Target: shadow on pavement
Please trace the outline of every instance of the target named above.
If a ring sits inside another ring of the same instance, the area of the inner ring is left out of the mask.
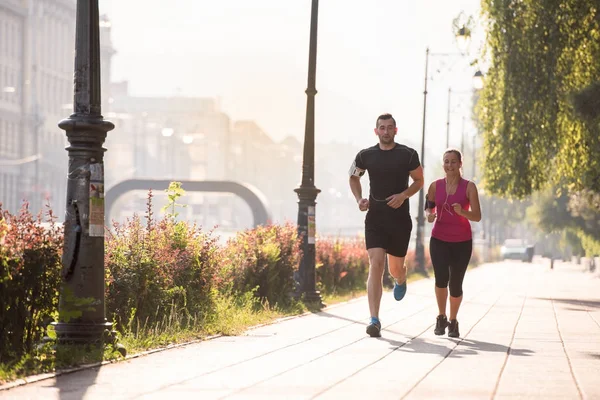
[[[459,358],[470,355],[476,355],[482,352],[497,352],[504,353],[508,352],[508,346],[493,343],[467,339],[448,339],[447,345],[432,342],[428,340],[420,338],[415,338],[407,342],[389,339],[384,336],[377,339],[387,342],[399,351],[407,352],[436,354],[442,357],[448,357]],[[527,349],[520,349],[510,348],[510,354],[514,356],[529,356],[533,355],[534,351]],[[458,346],[454,347],[457,342]]]
[[[407,334],[393,330],[387,330],[385,324],[382,330],[382,337],[374,339],[387,342],[399,351],[426,353],[437,354],[443,357],[461,357],[467,355],[475,355],[481,352],[498,352],[505,353],[509,350],[508,346],[495,343],[481,341],[464,338],[456,339],[446,338],[448,341],[448,345],[441,345],[418,337],[408,341],[403,341],[386,338],[386,332],[404,336],[408,338],[412,336]],[[367,326],[366,321],[360,321],[335,315],[325,312],[321,312],[317,315],[329,318],[336,318],[361,325]],[[528,349],[520,349],[510,348],[510,354],[514,356],[529,356],[535,352]],[[458,346],[448,355],[451,349],[458,342]],[[392,325],[399,321],[393,321]]]
[[[57,377],[55,385],[59,390],[59,398],[62,400],[77,400],[85,398],[88,389],[96,383],[96,380],[100,370],[100,366],[96,368],[89,369],[61,375]]]
[[[457,348],[465,347],[476,352],[498,352],[505,353],[509,351],[509,347],[501,344],[487,342],[474,340],[466,338],[462,340]],[[510,348],[510,354],[514,356],[529,356],[533,355],[534,351],[528,349],[524,349]]]
[[[54,386],[59,390],[59,398],[62,400],[83,399],[91,386],[95,385],[101,366],[92,368],[64,373],[56,377]],[[62,345],[58,344],[56,355],[58,364],[67,365],[90,365],[102,362],[104,358],[104,348],[95,346],[69,345]]]
[[[354,323],[366,326],[368,321],[367,322],[367,318],[361,321],[332,314],[328,312],[324,311],[320,311],[320,312],[314,314],[320,317],[330,318],[334,318]]]
[[[600,309],[600,301],[583,300],[573,299],[562,299],[540,298],[534,298],[540,300],[553,301],[557,303],[566,304],[574,306],[578,306],[581,308],[570,308],[570,310],[581,311],[588,311],[588,309],[586,308]]]
[[[600,360],[600,353],[583,353],[585,354],[591,358],[595,359]]]
[[[415,353],[424,354],[422,353],[436,354],[442,357],[447,357],[452,350],[451,356],[460,357],[467,355],[472,355],[476,354],[476,351],[469,349],[460,350],[455,349],[452,352],[453,343],[448,346],[436,343],[420,338],[414,338],[405,344],[401,342],[387,339],[383,337],[379,339],[382,340],[387,341],[394,346],[398,347],[397,351]]]

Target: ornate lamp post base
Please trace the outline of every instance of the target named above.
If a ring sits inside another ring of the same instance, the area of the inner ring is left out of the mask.
[[[298,195],[299,200],[298,227],[298,233],[302,240],[302,257],[299,270],[299,291],[296,295],[297,299],[302,296],[305,302],[322,304],[320,292],[316,290],[316,277],[315,270],[316,252],[315,245],[316,237],[315,215],[316,197],[321,190],[308,184],[300,187],[294,190]]]
[[[57,337],[59,343],[87,344],[88,343],[92,344],[95,343],[99,344],[107,342],[114,342],[116,332],[112,330],[112,323],[108,322],[96,324],[90,323],[73,323],[55,322],[53,324]]]

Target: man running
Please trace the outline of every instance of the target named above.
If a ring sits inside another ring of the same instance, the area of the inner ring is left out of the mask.
[[[367,286],[369,306],[371,319],[366,331],[372,337],[379,337],[381,329],[379,312],[383,288],[383,278],[386,254],[387,253],[389,270],[395,281],[393,293],[396,300],[400,300],[406,295],[406,268],[404,264],[412,229],[408,198],[417,193],[424,184],[423,172],[417,152],[408,146],[396,143],[394,139],[397,132],[396,122],[391,114],[383,114],[377,118],[375,132],[379,139],[379,143],[358,153],[350,169],[350,187],[362,212],[368,210],[365,221],[365,238],[370,264]],[[360,178],[366,170],[369,174],[370,192],[368,198],[363,198]],[[409,187],[409,175],[413,183]]]

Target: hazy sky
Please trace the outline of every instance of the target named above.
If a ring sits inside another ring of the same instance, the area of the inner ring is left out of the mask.
[[[254,119],[277,141],[291,134],[301,139],[304,133],[311,0],[100,0],[101,13],[106,13],[113,22],[113,44],[117,51],[113,64],[113,81],[129,80],[131,95],[160,96],[174,95],[220,97],[222,109],[234,119]],[[393,112],[400,128],[398,139],[420,146],[422,118],[425,49],[429,45],[432,52],[457,52],[451,21],[463,10],[467,15],[479,16],[479,0],[425,0],[415,1],[393,0],[321,0],[319,10],[316,116],[316,141],[325,142],[335,140],[353,143],[362,147],[374,144],[373,127],[376,116],[384,112]],[[432,72],[428,97],[427,138],[428,148],[442,150],[445,146],[447,92],[449,85],[459,91],[470,90],[473,71],[467,59],[430,57],[431,71],[441,68],[441,73]],[[461,113],[452,114],[452,145],[459,146]],[[480,27],[476,34],[480,36],[470,47],[476,54],[483,33]],[[469,98],[465,95],[457,95],[453,104]]]

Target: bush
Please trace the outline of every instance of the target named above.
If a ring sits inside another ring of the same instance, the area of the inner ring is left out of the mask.
[[[230,282],[230,287],[232,291],[241,293],[256,290],[255,295],[271,304],[288,304],[295,287],[294,274],[298,267],[300,256],[300,242],[295,225],[289,224],[283,225],[273,225],[261,226],[239,233],[229,241],[224,251],[224,265],[223,278],[225,282]]]
[[[163,320],[167,315],[173,315],[173,308],[179,314],[198,316],[203,313],[208,313],[212,308],[212,294],[215,282],[215,269],[218,264],[216,260],[217,252],[216,240],[196,226],[177,221],[169,215],[157,222],[152,219],[152,192],[148,197],[148,209],[144,221],[137,215],[122,224],[114,224],[114,232],[107,232],[105,262],[107,273],[106,297],[108,314],[121,326],[128,325],[131,329],[131,323],[136,320],[152,325]]]
[[[46,326],[57,312],[60,281],[62,245],[63,239],[62,228],[54,223],[55,218],[48,207],[45,222],[40,215],[34,218],[28,209],[28,205],[24,204],[18,215],[12,215],[0,207],[0,328],[0,362],[10,361],[32,351],[34,345],[41,340],[44,335]]]
[[[341,291],[362,290],[366,288],[366,282],[369,270],[369,262],[367,250],[365,250],[364,241],[359,239],[350,240],[339,238],[319,238],[316,243],[316,267],[318,289],[327,294],[333,294]]]
[[[477,266],[481,264],[482,262],[482,257],[478,249],[474,247],[472,253],[471,259],[469,264],[473,266]]]
[[[416,253],[414,249],[409,249],[406,256],[405,260],[405,264],[407,267],[408,273],[412,273],[415,272],[416,262]],[[431,260],[429,248],[426,246],[424,250],[425,268],[426,271],[430,271],[432,269],[432,265]]]

